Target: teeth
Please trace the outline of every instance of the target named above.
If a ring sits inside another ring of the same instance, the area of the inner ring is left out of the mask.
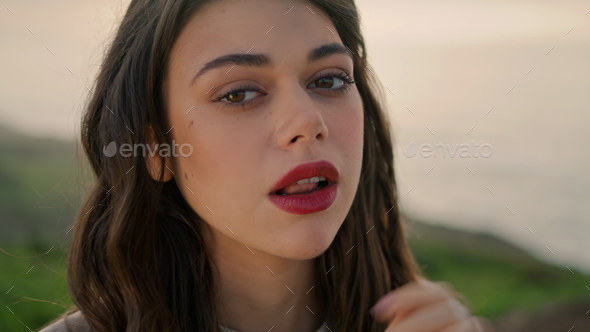
[[[298,184],[316,183],[320,182],[321,181],[325,181],[326,179],[327,178],[321,176],[319,177],[314,177],[307,179],[303,179],[296,182]]]

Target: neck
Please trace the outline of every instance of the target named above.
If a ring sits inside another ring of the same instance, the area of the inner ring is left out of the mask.
[[[316,331],[323,323],[325,314],[323,304],[318,301],[321,297],[316,294],[320,289],[319,285],[315,285],[315,268],[313,260],[290,260],[271,255],[258,251],[251,250],[239,243],[213,230],[212,247],[213,258],[219,274],[220,292],[217,297],[219,312],[222,324],[226,327],[241,332],[266,331],[270,330],[291,332],[298,331]]]

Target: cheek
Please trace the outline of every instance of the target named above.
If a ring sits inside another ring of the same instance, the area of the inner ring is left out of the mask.
[[[345,200],[348,207],[352,204],[360,180],[362,165],[363,153],[364,115],[363,106],[361,98],[357,94],[357,98],[347,104],[346,113],[338,119],[339,141],[339,148],[347,170],[346,179],[346,186],[347,190]]]
[[[180,174],[176,178],[177,183],[187,200],[199,215],[203,216],[212,212],[219,215],[230,206],[240,208],[247,205],[243,198],[252,198],[252,195],[244,195],[243,192],[253,188],[245,188],[239,184],[244,183],[255,174],[261,156],[260,131],[251,131],[243,126],[219,125],[213,120],[195,119],[192,126],[176,132],[179,140],[190,144],[193,148],[193,154],[187,158],[178,158],[176,168]]]
[[[344,114],[336,119],[337,127],[339,131],[338,135],[342,143],[342,151],[346,151],[345,157],[349,160],[353,158],[358,158],[359,153],[362,155],[364,123],[364,117],[363,104],[359,94],[349,103],[347,103]]]

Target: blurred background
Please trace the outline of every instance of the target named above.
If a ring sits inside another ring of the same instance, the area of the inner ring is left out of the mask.
[[[373,72],[383,84],[395,142],[395,159],[400,207],[408,223],[408,239],[427,277],[445,281],[465,295],[475,314],[488,318],[498,331],[590,331],[590,175],[590,130],[590,43],[590,3],[586,1],[413,1],[357,0]],[[65,258],[73,218],[91,178],[85,168],[77,143],[81,110],[92,86],[104,50],[129,1],[113,0],[56,0],[52,1],[4,0],[0,9],[0,192],[0,298],[0,331],[34,331],[63,312],[71,302],[66,291]]]

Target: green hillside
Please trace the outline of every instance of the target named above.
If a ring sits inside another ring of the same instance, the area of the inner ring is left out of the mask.
[[[4,126],[0,126],[0,230],[0,243],[19,243],[25,240],[45,240],[52,241],[60,236],[71,222],[80,200],[81,187],[77,184],[81,178],[76,163],[76,145],[72,142],[67,142],[49,138],[33,138],[16,132]]]
[[[539,261],[521,249],[488,234],[470,233],[412,221],[409,236],[410,245],[428,279],[448,281],[458,291],[466,295],[476,314],[493,317],[517,308],[537,309],[549,303],[562,303],[586,299],[590,304],[590,297],[586,285],[590,285],[590,277],[572,267],[573,274],[564,266],[557,266]]]

